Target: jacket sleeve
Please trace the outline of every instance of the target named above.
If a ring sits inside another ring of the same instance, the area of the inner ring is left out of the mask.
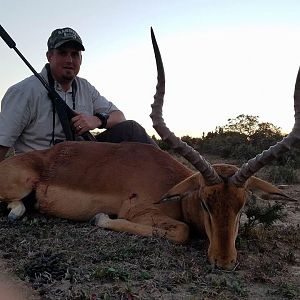
[[[118,111],[119,110],[112,102],[108,100],[98,92],[96,88],[91,85],[90,88],[91,96],[93,103],[93,107],[94,113],[97,112],[101,112],[110,113],[114,111]]]
[[[17,139],[21,134],[23,130],[29,122],[30,118],[29,96],[28,92],[15,86],[11,86],[7,91],[3,98],[1,103],[0,124],[0,145],[12,147]]]

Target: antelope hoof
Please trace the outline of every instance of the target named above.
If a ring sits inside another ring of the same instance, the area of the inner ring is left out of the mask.
[[[101,213],[96,214],[91,220],[90,223],[93,225],[98,226],[104,228],[106,228],[109,220],[110,220],[109,216],[107,214]]]
[[[20,217],[12,212],[9,213],[7,219],[8,217],[8,221],[13,223],[14,222],[18,219],[20,218]]]
[[[26,210],[24,204],[20,201],[16,201],[8,204],[7,208],[11,210],[8,215],[8,219],[10,222],[14,222],[15,221],[23,216]]]

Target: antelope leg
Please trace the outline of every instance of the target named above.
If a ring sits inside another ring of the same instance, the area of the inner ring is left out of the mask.
[[[124,219],[110,219],[108,215],[100,213],[93,218],[92,223],[97,226],[119,232],[125,232],[142,236],[155,236],[164,237],[173,241],[173,242],[181,244],[187,241],[189,234],[189,229],[187,225],[181,222],[172,219],[162,214],[160,223],[155,223],[154,225],[144,224],[141,221],[138,223]],[[142,220],[146,223],[148,223],[148,217]],[[152,219],[156,219],[155,217]]]

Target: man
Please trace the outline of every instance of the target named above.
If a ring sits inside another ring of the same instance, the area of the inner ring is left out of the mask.
[[[82,55],[81,51],[85,50],[82,41],[77,32],[70,28],[55,29],[48,40],[48,50],[46,54],[48,62],[40,74],[58,93],[65,102],[78,114],[70,120],[77,139],[84,132],[98,128],[105,128],[105,131],[96,136],[97,141],[114,142],[133,141],[152,144],[156,146],[155,142],[147,135],[143,127],[134,121],[128,121],[120,110],[111,102],[104,97],[86,80],[77,76],[82,62]],[[48,95],[47,91],[35,76],[31,76],[9,88],[4,97],[1,104],[0,123],[0,160],[3,160],[7,152],[12,146],[17,154],[23,153],[33,150],[46,149],[58,142],[67,140],[63,130],[54,106]]]

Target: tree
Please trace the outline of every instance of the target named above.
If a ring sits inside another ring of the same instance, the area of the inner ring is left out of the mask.
[[[259,122],[259,118],[260,117],[242,114],[235,118],[229,119],[227,125],[220,127],[216,127],[215,132],[207,134],[206,138],[203,141],[202,149],[211,153],[217,154],[223,157],[231,157],[237,159],[249,159],[255,156],[256,154],[261,152],[283,138],[280,128],[268,122]]]
[[[223,127],[224,131],[227,132],[237,132],[241,134],[243,134],[249,137],[255,133],[259,126],[258,117],[259,116],[255,116],[240,114],[242,115],[240,115],[233,119],[228,119],[228,124]]]

